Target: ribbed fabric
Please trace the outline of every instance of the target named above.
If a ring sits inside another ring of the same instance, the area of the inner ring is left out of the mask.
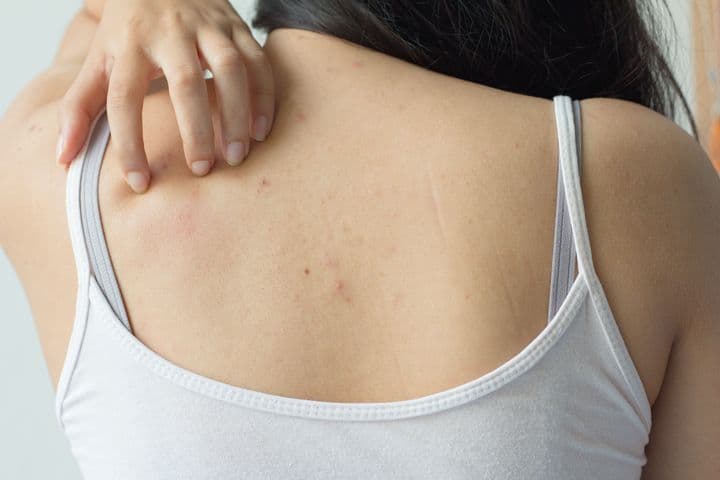
[[[564,95],[553,98],[559,149],[557,213],[548,323],[541,333],[519,353],[499,367],[477,379],[438,393],[413,400],[373,403],[324,402],[273,395],[233,386],[193,373],[159,356],[132,335],[105,243],[97,203],[98,174],[109,135],[104,112],[96,119],[90,139],[69,169],[67,185],[67,214],[78,274],[76,317],[56,396],[56,414],[86,479],[92,480],[381,478],[464,479],[639,479],[651,425],[650,406],[638,374],[626,348],[593,267],[580,184],[579,145],[579,104]]]

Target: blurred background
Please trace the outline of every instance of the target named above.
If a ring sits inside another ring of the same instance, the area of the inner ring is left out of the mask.
[[[54,393],[37,337],[30,308],[21,285],[8,259],[0,247],[0,480],[49,479],[80,480],[80,474],[70,454],[68,445],[60,431],[54,415]],[[716,168],[720,173],[720,50],[720,0],[668,0],[670,15],[666,15],[667,27],[678,31],[674,41],[668,48],[672,66],[691,105],[699,129],[701,142],[710,154]],[[6,62],[0,81],[0,113],[4,111],[17,93],[31,78],[48,66],[70,17],[81,7],[82,0],[69,0],[48,2],[3,0],[0,12],[0,57]],[[236,0],[231,3],[248,24],[253,14],[255,0]],[[263,45],[266,36],[254,30],[255,38]],[[678,123],[689,132],[688,119],[679,119]]]

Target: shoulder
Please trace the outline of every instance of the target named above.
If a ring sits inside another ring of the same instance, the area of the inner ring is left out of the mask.
[[[655,318],[667,318],[677,333],[688,326],[691,316],[687,313],[694,308],[701,296],[708,302],[717,297],[716,290],[720,280],[720,250],[716,247],[720,234],[720,178],[700,145],[685,131],[669,119],[649,109],[631,102],[613,99],[595,98],[582,101],[583,131],[583,188],[591,240],[595,237],[603,240],[592,243],[593,252],[600,276],[613,270],[646,286],[654,299]]]
[[[35,209],[36,217],[43,198],[52,197],[52,204],[56,205],[57,194],[61,193],[65,175],[53,160],[57,133],[57,113],[61,99],[79,72],[97,23],[86,11],[82,10],[77,13],[68,26],[51,65],[28,82],[13,100],[0,119],[0,167],[3,173],[0,177],[0,218],[5,219],[0,224],[0,244],[11,242],[11,236],[20,232],[12,226],[20,221],[27,222],[27,209]]]
[[[625,102],[594,99],[586,102],[585,114],[590,125],[587,153],[594,178],[588,179],[592,218],[588,226],[605,230],[614,225],[616,234],[598,245],[602,265],[610,265],[631,279],[624,279],[629,292],[615,292],[619,298],[627,298],[637,317],[646,317],[647,321],[637,333],[646,342],[662,320],[669,319],[675,330],[666,361],[662,366],[662,385],[652,409],[652,430],[645,450],[647,462],[643,469],[642,479],[666,479],[683,477],[710,478],[720,467],[715,453],[720,437],[720,412],[713,401],[720,390],[720,376],[713,367],[720,362],[720,247],[720,178],[706,154],[695,140],[671,121],[647,109]],[[635,294],[647,289],[653,290],[652,298]],[[644,284],[630,282],[640,277]]]

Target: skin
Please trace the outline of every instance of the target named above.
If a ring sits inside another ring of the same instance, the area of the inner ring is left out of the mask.
[[[147,159],[142,131],[142,109],[145,95],[152,79],[162,77],[167,83],[188,167],[198,177],[207,174],[213,166],[216,154],[235,167],[248,154],[250,137],[262,142],[268,134],[274,117],[274,83],[270,65],[247,25],[226,0],[87,0],[87,12],[99,23],[77,76],[65,94],[59,111],[60,131],[56,151],[58,164],[66,167],[82,148],[93,120],[103,108],[107,109],[108,120],[121,153],[119,157],[122,174],[134,192],[146,192],[152,178]],[[209,98],[202,70],[209,69],[214,75],[214,96]],[[211,120],[211,101],[215,102],[220,120],[215,125]]]
[[[218,163],[212,175],[195,179],[182,164],[182,148],[169,95],[162,90],[145,98],[142,124],[156,187],[140,197],[131,193],[118,174],[120,152],[111,138],[101,173],[99,191],[104,232],[135,336],[155,351],[180,366],[230,384],[283,396],[342,402],[379,402],[416,398],[470,381],[498,367],[525,347],[546,326],[556,193],[557,143],[552,103],[547,100],[508,93],[432,72],[329,36],[291,29],[273,31],[264,47],[277,81],[277,114],[272,136],[254,148],[240,169]],[[718,176],[696,142],[668,119],[630,102],[598,98],[583,100],[583,197],[595,269],[653,409],[653,424],[643,479],[709,478],[720,469],[715,450],[720,441],[720,377],[715,366],[720,364],[720,252],[720,188]],[[71,329],[77,283],[65,216],[65,173],[52,164],[55,118],[61,99],[82,64],[95,23],[83,13],[71,25],[54,64],[21,93],[0,124],[0,150],[5,174],[0,179],[0,239],[26,289],[53,384],[57,383]]]

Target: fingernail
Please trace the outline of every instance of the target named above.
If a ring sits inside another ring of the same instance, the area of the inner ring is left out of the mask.
[[[267,134],[268,123],[268,119],[264,116],[260,116],[255,120],[254,129],[254,138],[259,141],[263,141]]]
[[[60,163],[60,157],[64,148],[64,137],[63,132],[61,132],[56,146],[56,161],[59,165]]]
[[[135,193],[143,193],[147,188],[147,180],[145,175],[136,171],[132,171],[127,174],[127,182],[131,188]]]
[[[196,161],[192,163],[191,168],[194,175],[201,176],[207,174],[210,168],[210,161]]]
[[[234,166],[239,165],[243,160],[246,154],[246,149],[242,142],[232,142],[227,146],[226,159],[229,165]]]

